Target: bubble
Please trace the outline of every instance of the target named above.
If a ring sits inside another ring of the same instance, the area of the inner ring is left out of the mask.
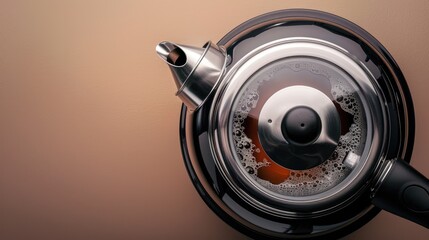
[[[246,171],[250,174],[254,174],[255,172],[253,168],[249,166],[247,168],[246,166]]]

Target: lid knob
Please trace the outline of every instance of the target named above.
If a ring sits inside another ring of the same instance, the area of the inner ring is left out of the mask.
[[[308,144],[314,142],[320,134],[321,130],[321,121],[319,115],[312,109],[308,107],[304,106],[300,106],[292,109],[288,111],[282,121],[281,129],[283,135],[285,139],[296,144]]]

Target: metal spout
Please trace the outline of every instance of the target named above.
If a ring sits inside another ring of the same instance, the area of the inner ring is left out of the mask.
[[[178,90],[176,94],[183,102],[187,107],[191,111],[197,110],[214,90],[222,75],[226,64],[226,54],[225,50],[209,41],[201,48],[180,45],[169,42],[162,42],[156,46],[156,50],[158,54],[169,66]]]

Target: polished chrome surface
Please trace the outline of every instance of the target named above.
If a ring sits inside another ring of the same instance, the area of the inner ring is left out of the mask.
[[[377,176],[375,184],[371,187],[371,198],[373,198],[377,192],[381,185],[389,174],[392,168],[394,161],[397,161],[397,159],[392,159],[390,160],[384,160],[383,164],[380,171],[379,176]]]
[[[179,89],[183,86],[185,82],[202,60],[202,56],[206,53],[207,49],[181,45],[176,44],[169,42],[164,41],[160,43],[156,46],[156,51],[159,56],[169,65],[172,75],[177,88]]]
[[[211,42],[207,42],[203,48],[199,48],[175,44],[168,42],[162,42],[156,46],[157,53],[169,66],[178,90],[176,94],[188,108],[191,111],[198,109],[212,92],[224,72],[226,61],[226,54],[223,48],[216,45]]]
[[[338,46],[325,41],[309,38],[286,38],[270,42],[255,49],[243,57],[225,76],[215,96],[209,117],[210,121],[209,135],[218,168],[232,189],[237,192],[240,196],[255,207],[270,214],[300,217],[311,215],[323,214],[348,202],[343,199],[354,194],[350,189],[358,189],[362,182],[367,177],[368,171],[373,167],[371,163],[379,158],[378,153],[382,151],[383,121],[385,112],[381,107],[381,102],[376,89],[372,83],[372,74],[360,63],[355,61],[354,57],[348,55],[347,51]],[[254,177],[249,175],[241,165],[231,143],[229,131],[230,131],[231,111],[237,94],[251,76],[261,68],[277,60],[296,56],[300,57],[305,56],[322,59],[347,71],[348,75],[354,80],[354,84],[362,101],[365,113],[367,126],[367,134],[360,160],[351,173],[341,182],[336,186],[322,193],[303,197],[284,196],[267,189],[255,181]],[[267,205],[260,200],[274,202],[283,207],[277,208]],[[254,192],[251,193],[242,188],[242,183]]]
[[[305,169],[313,167],[327,160],[337,146],[341,129],[339,116],[334,104],[324,93],[314,88],[299,85],[285,88],[277,92],[268,99],[262,109],[259,117],[258,128],[259,138],[264,149],[271,158],[278,163],[289,168],[296,165],[303,166],[301,169]],[[297,144],[293,141],[289,141],[282,135],[282,121],[285,115],[291,110],[297,107],[307,107],[315,111],[321,119],[321,128],[320,135],[312,142],[308,144]],[[297,161],[302,163],[292,163],[289,161]]]

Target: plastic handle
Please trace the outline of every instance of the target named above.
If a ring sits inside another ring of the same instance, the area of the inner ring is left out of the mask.
[[[401,160],[393,160],[390,170],[376,191],[372,200],[374,205],[397,215],[417,223],[429,229],[429,180],[407,163]]]

